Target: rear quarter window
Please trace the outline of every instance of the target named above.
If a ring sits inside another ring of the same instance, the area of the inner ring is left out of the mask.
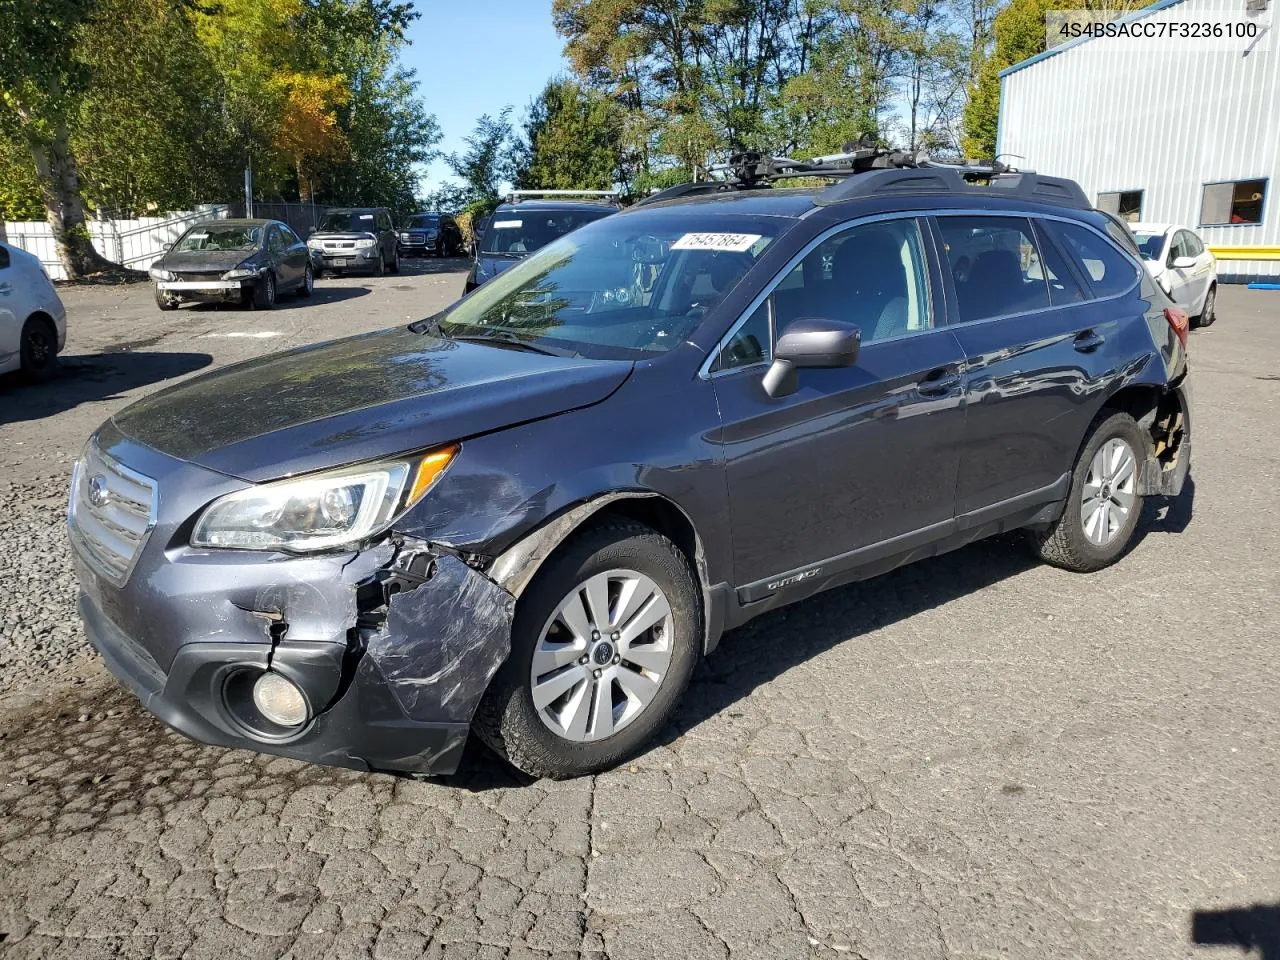
[[[1076,264],[1095,297],[1108,297],[1122,294],[1134,286],[1138,279],[1138,266],[1097,233],[1081,225],[1056,221],[1045,221],[1044,225],[1058,240],[1065,252]]]

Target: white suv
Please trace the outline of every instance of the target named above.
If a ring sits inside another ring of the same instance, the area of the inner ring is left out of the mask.
[[[1148,270],[1159,285],[1191,318],[1192,326],[1208,327],[1215,318],[1217,277],[1216,260],[1198,235],[1190,229],[1179,225],[1156,223],[1133,223],[1131,227]]]
[[[56,366],[57,354],[64,348],[66,333],[65,309],[38,258],[23,250],[8,244],[0,243],[0,373],[20,370],[31,380],[42,380],[48,377]]]

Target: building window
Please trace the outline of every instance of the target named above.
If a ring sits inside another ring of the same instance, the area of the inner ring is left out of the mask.
[[[1131,191],[1103,192],[1098,194],[1097,205],[1098,209],[1106,212],[1115,214],[1127,222],[1140,222],[1143,196],[1143,190],[1133,190]]]
[[[1246,180],[1206,184],[1203,189],[1202,205],[1200,219],[1200,225],[1257,224],[1262,223],[1264,199],[1267,185],[1266,179]]]

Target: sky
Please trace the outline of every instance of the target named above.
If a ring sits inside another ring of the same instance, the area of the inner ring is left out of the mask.
[[[563,42],[554,31],[551,18],[551,0],[415,0],[415,7],[421,15],[408,29],[409,46],[402,53],[403,63],[417,71],[420,96],[437,119],[443,136],[439,149],[444,153],[459,152],[481,113],[497,114],[507,104],[513,105],[513,120],[518,124],[529,102],[539,93],[549,78],[568,69],[562,57]],[[423,182],[423,194],[453,177],[443,161],[437,160],[427,167]]]

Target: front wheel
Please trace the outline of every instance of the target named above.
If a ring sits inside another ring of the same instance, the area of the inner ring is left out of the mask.
[[[513,626],[511,655],[494,678],[476,716],[476,734],[518,769],[534,776],[560,778],[589,774],[613,767],[641,749],[670,718],[687,685],[701,648],[701,603],[688,560],[671,541],[644,525],[620,520],[601,523],[575,535],[545,566],[519,601]]]
[[[1150,443],[1132,417],[1118,412],[1097,420],[1078,457],[1063,514],[1049,529],[1032,537],[1040,558],[1053,565],[1076,572],[1096,571],[1113,563],[1124,553],[1135,529],[1142,509],[1143,499],[1136,491],[1140,465],[1146,457]]]
[[[163,311],[170,311],[178,309],[180,305],[180,301],[176,298],[167,295],[157,288],[155,292],[155,301],[159,309]]]
[[[259,309],[269,309],[275,306],[277,293],[275,271],[268,271],[254,287],[252,297],[252,307]]]

